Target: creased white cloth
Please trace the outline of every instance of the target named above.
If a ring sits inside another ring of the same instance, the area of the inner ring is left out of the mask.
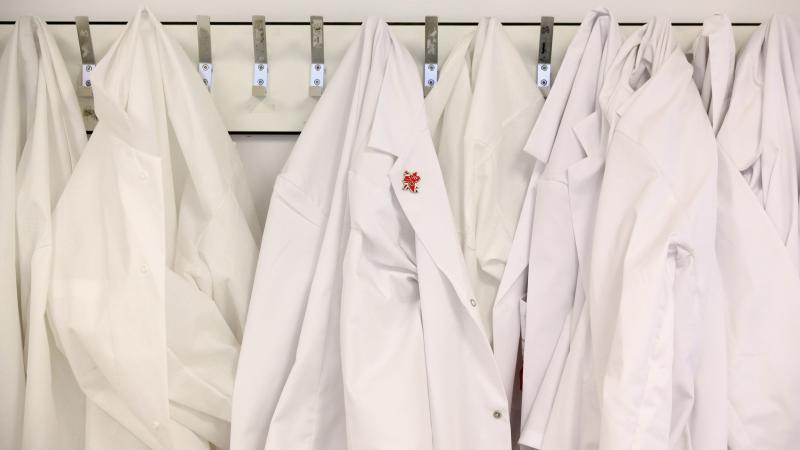
[[[86,398],[85,449],[208,449],[210,444],[227,448],[234,374],[257,255],[257,220],[238,155],[208,93],[183,50],[147,9],[140,9],[98,65],[93,80],[94,101],[99,122],[55,210],[53,224],[53,271],[47,311],[59,347],[64,353]]]
[[[78,448],[83,429],[73,427],[72,417],[82,414],[82,404],[67,364],[53,343],[45,313],[50,274],[51,213],[86,143],[86,136],[76,95],[59,50],[44,21],[38,18],[22,17],[15,25],[0,61],[0,204],[3,209],[0,215],[0,339],[0,391],[0,448],[17,449]]]

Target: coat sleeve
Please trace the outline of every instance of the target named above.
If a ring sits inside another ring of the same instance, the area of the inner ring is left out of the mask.
[[[236,153],[230,153],[228,164],[235,168],[234,174],[223,179],[227,187],[210,201],[204,199],[193,183],[186,183],[181,195],[173,272],[168,270],[166,280],[167,297],[166,310],[167,352],[171,417],[220,448],[228,447],[234,379],[245,316],[257,260],[257,244],[248,219],[252,216],[253,208],[245,183],[240,165],[233,157]]]
[[[201,206],[194,193],[184,196],[180,220],[179,240],[176,252],[175,269],[191,281],[205,294],[212,298],[220,314],[227,324],[237,341],[241,341],[258,255],[258,246],[248,222],[247,205],[250,199],[244,199],[244,203],[236,194],[236,186],[232,186],[213,211],[209,221],[199,221],[194,217]],[[234,184],[244,183],[242,178]]]
[[[231,434],[231,448],[239,450],[260,450],[264,448],[270,424],[284,385],[293,365],[313,274],[317,263],[323,231],[323,214],[313,201],[287,175],[283,174],[277,178],[271,200],[246,322],[234,389]]]
[[[556,180],[542,179],[536,187],[536,213],[533,220],[525,328],[523,332],[526,344],[523,367],[523,386],[521,443],[539,448],[556,393],[557,381],[563,371],[570,346],[562,344],[572,336],[574,318],[572,314],[576,291],[578,262],[567,185]]]

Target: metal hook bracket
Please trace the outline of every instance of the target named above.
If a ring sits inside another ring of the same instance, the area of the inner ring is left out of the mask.
[[[267,93],[268,77],[269,73],[268,68],[265,19],[264,15],[254,15],[252,18],[253,44],[254,48],[254,59],[252,89],[252,95],[256,97],[265,97]]]
[[[198,56],[198,70],[206,87],[210,90],[212,86],[212,76],[213,70],[211,44],[210,23],[210,17],[206,15],[197,15],[197,22]]]
[[[545,97],[548,95],[552,84],[552,68],[551,63],[552,47],[552,43],[554,27],[554,18],[551,16],[542,16],[540,26],[539,50],[537,68],[537,85]]]
[[[423,75],[424,82],[423,87],[424,95],[427,95],[429,92],[438,81],[438,74],[439,70],[438,63],[438,16],[425,16],[425,47]]]
[[[324,75],[325,71],[324,56],[324,29],[323,31],[324,22],[322,16],[311,16],[310,21],[311,43],[311,57],[309,87],[309,95],[313,97],[320,97],[324,90]]]
[[[75,19],[82,64],[81,77],[81,81],[78,87],[78,95],[81,97],[92,97],[92,75],[96,67],[96,62],[94,53],[89,20],[88,16],[77,16]]]

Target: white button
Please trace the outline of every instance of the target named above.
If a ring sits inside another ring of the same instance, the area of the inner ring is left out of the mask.
[[[502,412],[498,410],[497,410],[493,412],[493,416],[495,419],[499,419],[502,418]]]
[[[160,428],[161,425],[159,421],[154,421],[152,422],[152,426],[155,430],[156,429]]]
[[[146,274],[149,272],[149,268],[147,264],[142,264],[140,267],[140,271],[142,274]]]
[[[141,171],[139,174],[139,179],[143,181],[147,180],[148,178],[149,177],[147,172],[145,171]]]
[[[470,299],[470,304],[474,307],[478,306],[477,305],[477,301],[473,298],[474,299]]]

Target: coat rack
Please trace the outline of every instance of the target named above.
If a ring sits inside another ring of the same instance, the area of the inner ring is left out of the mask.
[[[322,17],[314,16],[305,21],[271,21],[268,17],[256,15],[249,21],[218,21],[200,15],[196,21],[162,21],[166,29],[179,41],[198,68],[199,75],[206,83],[232,135],[295,135],[300,133],[307,118],[328,83],[336,77],[336,69],[347,47],[357,32],[361,21],[323,21]],[[530,69],[531,79],[545,93],[556,80],[560,62],[580,22],[560,22],[546,16],[536,21],[504,22],[505,29]],[[477,27],[477,22],[449,22],[430,15],[422,21],[388,22],[397,38],[406,46],[418,62],[421,91],[429,91],[441,76],[442,65],[453,46]],[[90,21],[79,18],[74,21],[48,21],[51,32],[56,36],[66,63],[74,77],[76,89],[80,86],[82,95],[91,95],[91,64],[100,60],[126,24],[126,21]],[[702,24],[702,17],[695,22],[673,22],[676,37],[687,53]],[[734,34],[740,46],[759,23],[734,22]],[[0,48],[13,26],[14,21],[0,21]],[[628,33],[645,22],[620,22],[623,32]],[[87,31],[79,44],[75,28],[87,25]],[[93,49],[95,59],[85,59],[80,47]],[[94,123],[90,114],[87,118],[87,130],[91,130]]]

